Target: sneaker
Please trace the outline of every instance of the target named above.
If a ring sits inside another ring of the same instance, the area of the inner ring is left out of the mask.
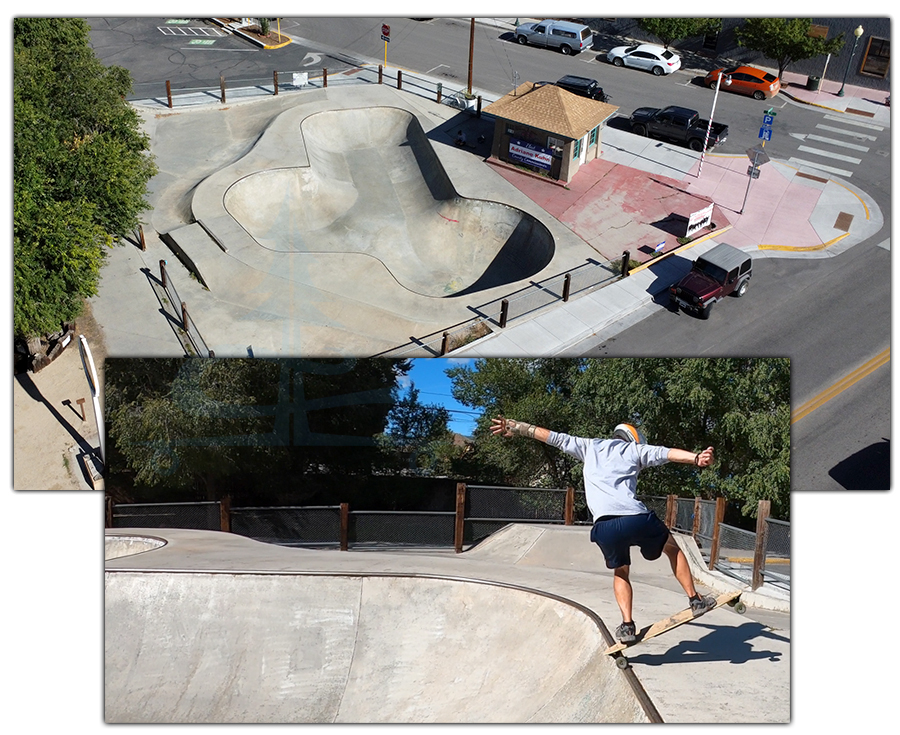
[[[633,642],[637,639],[636,632],[636,628],[634,622],[624,623],[617,627],[615,635],[618,641],[622,643],[629,643]]]
[[[702,596],[698,595],[695,597],[690,599],[690,607],[694,617],[699,616],[716,607],[716,599],[711,596]]]

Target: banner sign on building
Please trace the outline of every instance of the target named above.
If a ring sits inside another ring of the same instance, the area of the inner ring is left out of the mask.
[[[686,236],[689,237],[710,224],[712,220],[713,204],[711,204],[702,210],[701,210],[690,215],[687,227]]]
[[[509,146],[509,154],[511,159],[517,161],[550,171],[553,157],[551,150],[537,145],[520,140],[511,138]]]

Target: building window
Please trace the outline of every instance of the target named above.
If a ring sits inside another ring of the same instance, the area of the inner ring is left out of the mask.
[[[596,144],[597,142],[599,130],[599,125],[591,131],[589,141],[589,145],[592,146]]]
[[[575,139],[573,147],[573,160],[579,158],[581,153],[582,139]]]
[[[890,41],[887,39],[872,37],[869,40],[859,73],[884,78],[886,78],[889,66],[890,54]]]

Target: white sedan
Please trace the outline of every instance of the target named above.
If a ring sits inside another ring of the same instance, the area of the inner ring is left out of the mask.
[[[626,66],[651,71],[658,76],[672,73],[678,70],[681,65],[680,57],[661,46],[652,44],[640,44],[631,46],[624,46],[613,48],[607,55],[607,60],[618,67]]]

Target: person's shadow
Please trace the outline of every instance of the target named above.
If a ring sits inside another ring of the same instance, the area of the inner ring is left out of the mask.
[[[739,626],[727,626],[698,623],[692,624],[706,628],[711,632],[696,641],[682,641],[661,654],[641,654],[627,657],[631,664],[640,663],[652,666],[685,661],[694,662],[729,661],[734,664],[741,664],[757,659],[780,660],[783,652],[770,650],[762,650],[758,648],[760,638],[768,638],[782,642],[789,642],[789,638],[770,630],[758,622],[747,622]]]
[[[31,399],[44,405],[47,410],[75,441],[82,453],[96,458],[96,451],[74,426],[44,397],[28,372],[24,372],[14,375],[26,393]]]

